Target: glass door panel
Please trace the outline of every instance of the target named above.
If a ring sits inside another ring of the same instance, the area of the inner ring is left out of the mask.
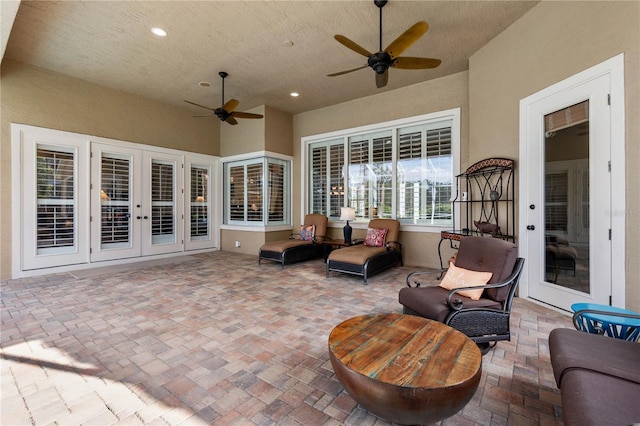
[[[544,187],[545,193],[544,211],[545,231],[545,281],[584,293],[591,293],[590,283],[589,210],[589,137],[588,100],[545,116],[545,175]],[[578,122],[566,123],[572,111]],[[579,108],[580,118],[575,116]]]
[[[92,261],[113,260],[141,256],[141,240],[140,236],[142,217],[141,205],[139,199],[141,176],[141,151],[127,148],[100,144],[92,144],[92,185],[91,198],[92,220],[91,224],[92,232],[92,250],[91,257]]]
[[[142,228],[143,240],[142,249],[144,255],[175,252],[182,250],[182,204],[178,189],[182,187],[182,176],[179,172],[181,164],[181,157],[176,155],[156,153],[145,151],[143,173],[144,179],[143,188],[147,188],[143,193],[143,217]]]

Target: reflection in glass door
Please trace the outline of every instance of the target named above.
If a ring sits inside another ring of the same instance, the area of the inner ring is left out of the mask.
[[[545,281],[551,283],[587,294],[591,293],[590,278],[589,211],[589,102],[588,100],[552,113],[545,116],[544,179]]]

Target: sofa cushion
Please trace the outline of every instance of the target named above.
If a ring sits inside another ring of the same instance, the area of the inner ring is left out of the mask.
[[[606,336],[592,334],[572,329],[553,329],[549,336],[549,347],[554,375],[558,387],[563,388],[564,384],[564,377],[568,371],[579,369],[594,371],[608,376],[620,378],[640,384],[640,344]]]
[[[423,287],[404,287],[399,292],[399,303],[405,307],[422,316],[444,322],[446,317],[451,311],[446,302],[446,298],[449,291],[439,286],[438,285]],[[455,297],[462,300],[465,308],[489,307],[490,308],[501,309],[500,303],[487,298],[483,298],[476,301],[463,296]]]
[[[312,241],[314,237],[315,231],[315,225],[301,225],[300,228],[300,236],[301,240],[308,241]]]
[[[561,393],[564,426],[577,426],[626,425],[637,424],[640,420],[640,403],[639,405],[640,384],[589,370],[577,369],[570,369],[563,374]],[[607,363],[611,361],[607,358],[601,358],[601,363]],[[608,336],[604,339],[614,340]]]

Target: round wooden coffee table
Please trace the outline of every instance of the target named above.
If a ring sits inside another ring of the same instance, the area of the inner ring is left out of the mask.
[[[404,424],[423,424],[438,421],[451,416],[463,408],[473,396],[478,386],[481,375],[482,355],[477,345],[462,333],[444,324],[416,316],[396,314],[358,316],[347,320],[334,327],[329,337],[329,355],[335,374],[346,390],[355,400],[370,412],[393,423]]]

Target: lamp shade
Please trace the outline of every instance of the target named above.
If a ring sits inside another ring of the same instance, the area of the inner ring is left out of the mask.
[[[355,208],[349,207],[341,207],[341,211],[340,220],[346,220],[344,221],[354,220],[356,219],[355,212]]]

